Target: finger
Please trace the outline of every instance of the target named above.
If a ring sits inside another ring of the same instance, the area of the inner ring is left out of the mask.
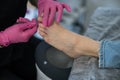
[[[36,23],[32,22],[26,22],[28,23],[23,23],[19,24],[19,28],[22,30],[25,30],[33,28],[35,25],[36,27]]]
[[[32,19],[32,21],[30,22],[37,23],[37,20],[36,19]]]
[[[38,22],[41,23],[42,23],[42,17],[38,17]]]
[[[69,12],[71,12],[71,10],[70,6],[64,3],[62,3],[63,7]]]
[[[59,23],[62,17],[63,12],[63,8],[60,4],[59,6],[57,6],[58,13],[57,18],[57,22]]]
[[[24,31],[24,35],[29,36],[27,37],[34,35],[37,31],[37,27],[35,26],[30,29],[28,29]]]
[[[40,17],[41,16],[43,12],[43,8],[38,8],[38,17]]]
[[[16,22],[18,23],[22,23],[29,22],[31,21],[26,18],[19,17],[19,20],[18,18]]]
[[[54,19],[56,11],[56,8],[51,8],[51,9],[48,21],[48,25],[49,27],[52,23]]]
[[[32,21],[30,22],[36,23],[37,28],[38,26],[38,21],[36,19],[32,19]]]
[[[38,17],[38,23],[42,23],[43,13],[39,16]]]
[[[44,11],[43,18],[42,22],[44,26],[48,26],[47,25],[49,14],[50,9],[48,8],[47,7]]]

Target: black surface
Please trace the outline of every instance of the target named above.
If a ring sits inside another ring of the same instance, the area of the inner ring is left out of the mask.
[[[0,0],[0,30],[3,30],[8,27],[14,24],[15,24],[16,20],[20,17],[24,17],[24,16],[26,12],[26,8],[27,0]]]
[[[49,48],[53,47],[49,45],[45,42],[43,40],[37,47],[35,55],[36,62],[38,66],[42,72],[53,80],[68,80],[68,77],[70,73],[71,69],[72,68],[61,69],[63,68],[58,68],[54,66],[50,63],[49,64],[49,60],[48,62],[46,56],[46,52]],[[44,64],[44,61],[47,61],[47,64]]]

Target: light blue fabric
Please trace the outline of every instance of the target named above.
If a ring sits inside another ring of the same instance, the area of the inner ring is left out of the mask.
[[[101,42],[100,52],[99,55],[100,53],[99,58],[99,67],[102,68],[120,68],[120,41],[108,41],[104,40],[102,41]]]

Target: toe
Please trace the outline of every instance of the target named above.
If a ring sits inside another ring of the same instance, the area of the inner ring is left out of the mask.
[[[39,30],[45,32],[46,30],[46,28],[41,26],[39,26]]]
[[[41,31],[44,32],[45,32],[45,29],[40,27],[39,28],[40,33]]]
[[[45,36],[44,38],[45,42],[49,43],[49,38]]]
[[[39,31],[39,34],[44,38],[47,34],[45,32],[41,31]]]

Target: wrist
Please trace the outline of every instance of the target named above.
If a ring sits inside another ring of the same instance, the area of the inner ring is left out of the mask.
[[[0,46],[7,47],[9,44],[10,43],[8,38],[6,34],[2,31],[0,33]]]

